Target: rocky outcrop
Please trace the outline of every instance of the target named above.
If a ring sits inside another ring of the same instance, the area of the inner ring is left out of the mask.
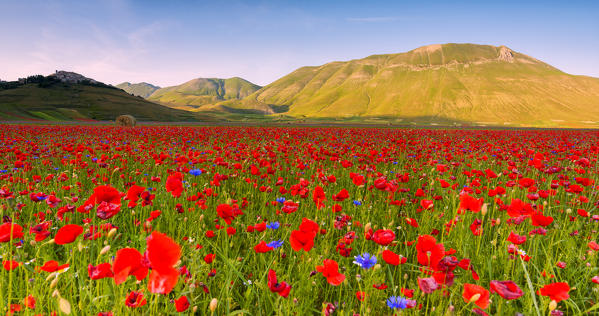
[[[501,46],[500,49],[498,59],[499,61],[503,61],[507,62],[512,63],[514,62],[514,58],[513,53],[510,49],[505,46]]]

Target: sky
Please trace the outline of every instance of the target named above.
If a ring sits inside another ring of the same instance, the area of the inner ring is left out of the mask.
[[[48,75],[56,70],[73,71],[109,84],[127,82],[147,82],[164,87],[179,84],[198,77],[228,78],[238,76],[260,85],[266,85],[302,66],[320,65],[328,62],[361,58],[374,54],[396,53],[408,51],[424,45],[442,43],[468,43],[502,45],[541,60],[571,74],[599,77],[599,1],[497,1],[310,1],[226,1],[156,1],[108,0],[102,1],[0,0],[0,80],[12,80],[34,74]]]

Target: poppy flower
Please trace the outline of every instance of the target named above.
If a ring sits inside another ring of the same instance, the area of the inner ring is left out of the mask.
[[[597,242],[593,241],[592,241],[588,243],[588,247],[592,250],[597,251],[599,251],[599,244]]]
[[[261,241],[260,243],[255,246],[254,247],[254,251],[257,253],[265,253],[273,250],[274,248],[267,245],[268,244],[264,241]]]
[[[290,237],[290,245],[294,251],[299,251],[302,249],[307,252],[311,250],[314,245],[314,239],[316,236],[319,229],[319,225],[313,221],[306,218],[303,218],[302,222],[299,227],[299,230],[295,230],[291,232]]]
[[[23,305],[28,308],[31,309],[35,309],[36,305],[36,300],[34,296],[32,295],[28,295],[28,296],[24,298],[24,300]]]
[[[345,275],[341,274],[339,271],[338,263],[336,261],[329,259],[325,259],[322,266],[316,266],[316,271],[322,273],[325,278],[326,278],[328,283],[334,286],[341,284],[345,279]]]
[[[474,284],[470,284],[466,283],[463,290],[462,297],[465,302],[472,302],[482,309],[486,309],[489,305],[489,291],[480,286]]]
[[[551,283],[546,285],[536,293],[545,296],[549,296],[551,300],[558,302],[569,298],[569,293],[570,288],[567,282],[559,282],[555,283]]]
[[[36,267],[36,270],[39,270],[47,272],[52,272],[59,271],[65,269],[69,267],[69,264],[59,265],[57,261],[51,260],[46,262],[45,261],[44,265]]]
[[[3,267],[6,271],[10,271],[18,267],[21,263],[18,262],[13,260],[8,261],[8,260],[2,262]]]
[[[542,213],[538,212],[534,212],[531,216],[531,221],[533,226],[539,226],[546,227],[550,225],[553,221],[553,217],[549,216],[544,216]]]
[[[418,282],[419,287],[423,293],[429,294],[432,293],[439,288],[439,286],[435,279],[431,277],[427,278],[418,278],[417,282]]]
[[[394,253],[393,251],[386,249],[382,252],[382,257],[384,261],[388,264],[394,265],[398,265],[403,264],[407,262],[407,258],[404,257]]]
[[[516,245],[520,245],[524,243],[527,239],[526,236],[522,235],[518,235],[516,234],[512,231],[509,236],[508,235],[507,241],[511,242]]]
[[[322,187],[318,186],[314,188],[312,199],[313,197],[313,202],[316,204],[317,208],[317,209],[321,209],[324,205],[324,203],[326,200],[326,196]]]
[[[110,278],[114,276],[113,272],[112,271],[112,267],[110,263],[102,263],[95,266],[91,264],[88,265],[88,274],[91,280],[96,280],[104,278]]]
[[[83,227],[79,225],[73,224],[69,224],[60,228],[57,232],[54,238],[55,243],[60,245],[67,244],[74,242],[79,235],[83,233]]]
[[[126,298],[125,303],[126,306],[133,308],[135,308],[143,306],[147,304],[147,302],[143,295],[143,293],[139,291],[131,291]]]
[[[342,189],[338,194],[334,194],[332,197],[333,200],[336,201],[341,202],[349,198],[349,193],[346,189]]]
[[[471,196],[466,193],[464,193],[460,195],[460,204],[458,209],[458,213],[462,213],[465,211],[470,211],[476,213],[480,212],[481,209],[484,202],[483,198],[481,198],[477,199]]]
[[[84,204],[77,208],[77,211],[81,213],[87,213],[97,205],[101,205],[101,210],[97,210],[97,216],[102,219],[107,219],[115,215],[120,211],[121,203],[121,193],[115,188],[109,185],[100,185],[95,188],[92,195],[84,202]]]
[[[189,300],[188,300],[187,296],[182,296],[177,299],[174,300],[175,308],[177,312],[183,312],[187,310],[190,306]]]
[[[178,278],[178,271],[173,266],[179,261],[181,254],[181,247],[165,234],[155,231],[146,239],[147,245],[147,258],[152,269],[149,280],[148,288],[151,293],[155,293],[166,294],[170,293],[177,282]]]
[[[22,238],[23,236],[23,228],[18,224],[8,222],[0,225],[0,243],[8,242],[13,239],[16,238]]]
[[[133,248],[124,248],[117,251],[112,267],[115,284],[118,285],[124,282],[128,276],[133,275],[139,281],[143,280],[148,275],[148,265],[139,251]]]
[[[291,285],[290,285],[286,282],[278,282],[277,279],[276,273],[274,270],[270,269],[268,273],[268,284],[267,284],[271,292],[276,293],[277,293],[281,296],[286,298],[289,294],[291,289]]]
[[[523,291],[512,281],[508,280],[509,281],[503,281],[492,280],[490,283],[490,292],[499,294],[503,298],[509,300],[517,299],[523,295]]]
[[[129,201],[128,206],[129,208],[133,208],[137,205],[137,201],[139,200],[141,195],[145,190],[145,188],[137,185],[132,185],[128,190],[125,199]]]
[[[375,231],[371,238],[374,242],[380,245],[384,246],[388,245],[395,240],[395,234],[392,230],[386,229],[380,229],[376,231]]]
[[[417,257],[419,264],[427,266],[433,269],[435,269],[442,258],[445,254],[445,250],[443,244],[437,244],[436,240],[433,236],[427,235],[422,235],[418,237],[416,247],[417,253]]]
[[[229,225],[230,225],[235,216],[234,210],[232,206],[228,204],[221,204],[217,206],[217,215],[221,218]]]
[[[170,175],[169,175],[166,181],[165,185],[167,192],[171,193],[173,197],[180,197],[182,193],[183,189],[183,183],[182,185],[183,176],[180,172],[176,172]]]

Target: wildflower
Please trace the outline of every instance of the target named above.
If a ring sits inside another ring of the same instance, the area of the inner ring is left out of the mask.
[[[408,307],[408,301],[407,299],[400,296],[392,296],[388,298],[386,302],[388,307],[392,308],[393,309],[404,309]]]
[[[189,169],[189,174],[193,175],[194,176],[198,176],[202,174],[202,170],[198,169],[191,169],[190,171]]]
[[[280,227],[280,223],[276,221],[274,222],[272,222],[266,225],[267,228],[275,230],[279,228]]]
[[[377,262],[377,257],[373,255],[372,256],[368,253],[365,253],[359,256],[355,256],[355,261],[352,262],[357,265],[364,269],[368,269],[374,266]]]

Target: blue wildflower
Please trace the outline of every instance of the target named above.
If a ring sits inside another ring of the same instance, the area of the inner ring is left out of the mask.
[[[284,242],[281,240],[277,240],[273,241],[269,242],[271,243],[267,243],[267,246],[277,249],[275,248],[278,248],[282,246]]]
[[[386,302],[389,307],[393,309],[403,309],[407,308],[407,306],[408,300],[402,297],[398,296],[390,296]]]
[[[355,200],[354,199],[353,204],[357,206],[361,206],[362,204],[362,202],[357,200]]]
[[[278,197],[280,198],[276,198],[276,201],[281,204],[282,204],[287,200],[283,197]]]
[[[352,262],[357,265],[358,265],[364,269],[368,269],[373,267],[377,262],[377,257],[374,255],[371,256],[369,253],[365,253],[359,256],[355,256],[355,261]]]
[[[189,170],[189,173],[194,176],[198,176],[202,174],[202,171],[199,169],[193,169]]]
[[[276,221],[274,222],[272,222],[266,225],[267,228],[275,230],[279,228],[280,227],[280,223]]]

